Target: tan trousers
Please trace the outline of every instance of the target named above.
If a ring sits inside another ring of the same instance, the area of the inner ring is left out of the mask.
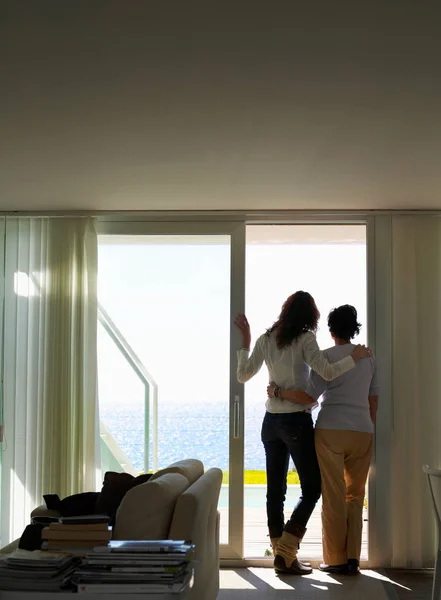
[[[345,564],[349,558],[360,560],[362,532],[362,516],[365,487],[371,459],[373,434],[346,430],[315,429],[315,444],[322,477],[322,534],[324,562],[330,565],[336,565]]]

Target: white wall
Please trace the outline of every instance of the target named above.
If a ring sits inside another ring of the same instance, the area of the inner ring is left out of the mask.
[[[400,208],[440,208],[441,102],[441,44],[438,3],[412,0],[359,2],[318,0],[306,2],[135,0],[3,0],[0,24],[0,164],[0,210],[113,209]]]

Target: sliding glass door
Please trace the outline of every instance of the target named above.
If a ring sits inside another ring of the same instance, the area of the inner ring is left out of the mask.
[[[359,320],[362,324],[361,332],[355,342],[366,343],[367,337],[366,248],[366,225],[331,224],[327,225],[308,224],[246,225],[246,312],[252,328],[253,341],[277,319],[283,302],[296,290],[306,290],[312,294],[321,313],[317,335],[319,346],[324,349],[334,345],[327,324],[327,315],[332,308],[344,304],[352,304],[357,308]],[[260,437],[261,422],[264,416],[268,373],[263,367],[259,374],[245,385],[245,440],[244,545],[244,556],[249,559],[262,559],[269,554],[269,540],[267,536],[265,499],[266,491],[265,456]],[[318,560],[322,559],[321,536],[320,500],[308,524],[308,532],[302,543],[302,557]],[[298,475],[295,466],[291,462],[288,477],[288,486],[285,504],[285,515],[288,519],[301,494]],[[362,560],[367,559],[367,501],[364,517]],[[318,411],[314,411],[314,420]]]
[[[99,222],[99,395],[102,470],[125,470],[134,474],[159,469],[183,458],[199,458],[206,468],[217,466],[225,472],[219,501],[221,557],[232,560],[264,561],[269,559],[265,504],[266,487],[265,460],[260,437],[261,422],[265,411],[267,373],[265,368],[245,386],[238,384],[236,378],[236,352],[240,345],[240,337],[233,324],[235,315],[245,309],[252,327],[253,342],[275,320],[286,297],[298,289],[306,289],[313,294],[322,313],[318,335],[319,346],[327,347],[332,344],[325,319],[330,309],[340,304],[351,303],[357,307],[363,327],[359,341],[365,344],[367,331],[366,252],[366,224],[247,224],[243,222],[120,222]],[[308,536],[302,545],[302,556],[318,560],[321,556],[320,502],[310,522]],[[286,504],[287,517],[301,493],[295,465],[291,465]],[[367,531],[365,527],[363,542],[363,558],[367,559]]]
[[[236,382],[236,333],[233,329],[233,315],[243,308],[244,226],[233,224],[198,225],[165,223],[144,224],[138,223],[110,224],[99,237],[99,400],[102,464],[102,470],[123,470],[135,474],[159,469],[184,458],[199,458],[206,468],[219,467],[225,472],[220,498],[222,555],[232,558],[242,557],[243,435],[243,406],[240,387]]]

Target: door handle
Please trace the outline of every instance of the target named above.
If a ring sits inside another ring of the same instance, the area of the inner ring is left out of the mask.
[[[234,399],[233,414],[233,435],[234,439],[238,439],[240,436],[240,399],[239,395],[236,395]]]

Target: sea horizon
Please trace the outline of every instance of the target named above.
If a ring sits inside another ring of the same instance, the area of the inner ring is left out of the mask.
[[[185,458],[197,458],[204,463],[205,468],[218,467],[225,471],[229,470],[229,407],[219,403],[212,403],[203,405],[177,404],[158,406],[158,469]],[[121,405],[100,405],[100,418],[135,468],[141,471],[144,470],[144,408],[141,402],[126,402]],[[245,447],[244,470],[265,470],[265,456],[261,438],[261,426],[265,410],[264,405],[260,411],[254,406],[250,406],[245,412]],[[150,437],[150,467],[152,463],[152,441]]]

